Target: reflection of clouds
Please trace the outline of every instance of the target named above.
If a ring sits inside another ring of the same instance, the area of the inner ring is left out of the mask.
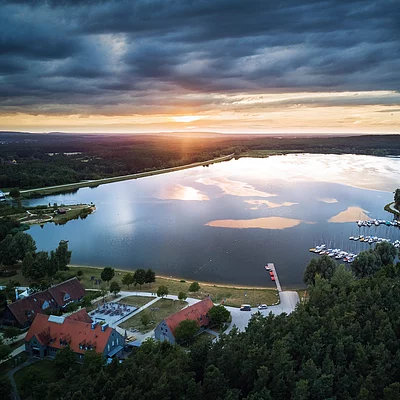
[[[288,202],[278,203],[274,203],[267,200],[245,200],[245,203],[256,206],[248,208],[251,210],[256,210],[260,208],[260,206],[265,205],[270,208],[288,207],[294,205],[298,204],[299,203]]]
[[[293,182],[312,181],[337,183],[366,189],[392,192],[394,188],[398,187],[398,178],[400,174],[400,158],[388,157],[379,157],[359,155],[301,154],[293,155],[273,156],[261,159],[253,158],[243,158],[215,166],[212,171],[220,177],[231,176],[243,181],[254,179],[255,175],[262,177],[267,177],[265,181],[276,180],[284,180]]]
[[[195,181],[205,185],[211,185],[219,187],[223,192],[229,195],[238,196],[243,196],[268,197],[272,197],[277,195],[271,194],[266,192],[260,191],[256,189],[251,185],[245,182],[236,181],[228,179],[224,177],[218,177],[216,178],[201,178]],[[254,176],[254,170],[252,175]]]
[[[339,223],[354,222],[360,220],[367,220],[371,218],[366,214],[368,211],[362,209],[362,208],[352,206],[354,207],[349,207],[345,210],[332,217],[327,221],[330,222],[335,223]]]
[[[338,201],[337,199],[333,198],[320,198],[316,199],[320,202],[323,202],[329,204],[337,203]]]
[[[266,217],[264,218],[260,218],[245,220],[234,220],[230,219],[222,220],[217,220],[211,221],[205,224],[207,226],[223,228],[248,229],[252,228],[269,229],[284,229],[294,227],[300,224],[303,221],[296,219],[287,218],[279,217]]]
[[[188,186],[184,186],[179,184],[176,184],[171,187],[169,187],[163,190],[159,198],[163,199],[172,200],[196,201],[204,201],[209,200],[209,197],[205,194],[202,193],[198,190],[192,187]]]

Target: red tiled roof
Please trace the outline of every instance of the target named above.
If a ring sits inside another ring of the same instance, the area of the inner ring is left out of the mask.
[[[55,309],[63,306],[68,302],[77,300],[85,295],[85,291],[78,279],[75,277],[54,286],[44,291],[36,293],[12,303],[8,307],[20,325],[24,325],[25,323],[33,321],[35,314],[42,313],[46,310],[41,308],[46,300],[49,304],[51,309]],[[70,296],[69,300],[64,301],[64,297],[67,292]]]
[[[51,294],[59,306],[61,307],[63,306],[72,300],[77,300],[85,295],[85,291],[82,285],[76,277],[75,277],[56,285],[52,286],[48,290]],[[65,294],[67,294],[71,297],[65,301],[64,298]]]
[[[60,340],[68,343],[72,350],[76,353],[84,354],[85,350],[80,348],[80,344],[85,345],[91,345],[93,349],[99,352],[103,352],[113,330],[112,328],[108,327],[102,332],[101,325],[96,325],[93,330],[90,323],[82,322],[69,318],[65,318],[62,323],[49,321],[49,316],[42,314],[38,314],[34,320],[24,340],[28,343],[34,336],[41,344],[54,348],[64,348],[66,344],[60,344]]]
[[[206,316],[210,308],[212,308],[214,304],[210,298],[207,298],[191,306],[187,307],[180,311],[166,318],[165,322],[172,332],[174,334],[176,327],[184,320],[195,320],[199,326],[208,325],[209,321]],[[201,321],[199,320],[201,316]]]
[[[53,297],[48,291],[39,292],[25,298],[18,300],[13,303],[7,306],[15,317],[19,324],[24,325],[27,321],[32,322],[37,314],[42,313],[46,310],[42,308],[43,304],[47,301],[51,309],[52,308],[56,308],[57,306]]]
[[[84,307],[82,309],[66,317],[66,319],[69,319],[82,322],[91,323],[92,323],[92,319],[91,318]]]

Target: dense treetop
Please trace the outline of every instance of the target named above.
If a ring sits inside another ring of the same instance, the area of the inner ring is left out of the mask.
[[[127,400],[132,398],[149,399],[240,399],[263,400],[310,399],[314,400],[333,399],[398,399],[400,387],[399,381],[400,359],[400,265],[387,264],[363,278],[358,278],[342,265],[330,271],[325,279],[317,272],[309,289],[309,301],[301,305],[290,315],[268,316],[254,315],[245,333],[234,331],[212,344],[205,342],[194,343],[189,351],[168,344],[151,341],[145,342],[130,359],[121,364],[115,363],[108,367],[93,367],[90,372],[83,368],[73,371],[64,372],[64,377],[48,387],[48,398],[74,399],[78,398]]]

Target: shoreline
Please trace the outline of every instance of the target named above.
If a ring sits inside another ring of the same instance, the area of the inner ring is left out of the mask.
[[[389,203],[384,206],[384,210],[396,216],[400,216],[400,210],[397,210],[394,206],[395,202],[390,202],[392,203]]]
[[[100,185],[128,180],[136,179],[178,171],[212,164],[225,161],[228,161],[234,158],[234,153],[209,160],[188,164],[180,166],[132,174],[87,181],[73,183],[69,184],[52,186],[32,189],[20,190],[21,195],[27,194],[27,199],[34,198],[29,196],[33,194],[36,198],[53,194],[66,192],[86,187],[96,187]],[[9,196],[9,192],[4,192],[5,195]]]
[[[197,282],[203,286],[216,287],[238,289],[263,290],[276,291],[276,288],[265,287],[244,285],[236,286],[234,284],[220,283],[209,282],[186,279],[182,278],[170,277],[163,275],[156,274],[156,278],[159,278],[176,282],[183,280],[187,283]],[[69,264],[68,267],[73,268],[88,268],[93,269],[100,270],[104,269],[104,267],[84,265],[74,264]],[[117,272],[126,273],[135,271],[135,269],[123,269],[113,268]],[[303,288],[294,288],[289,290],[295,291],[299,291],[306,290]]]

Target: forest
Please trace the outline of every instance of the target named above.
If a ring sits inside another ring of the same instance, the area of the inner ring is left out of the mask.
[[[380,155],[400,155],[400,141],[398,135],[377,135],[342,137],[284,137],[245,135],[220,135],[216,134],[192,136],[178,135],[89,135],[10,133],[0,132],[0,190],[13,188],[26,189],[73,183],[85,180],[98,179],[179,166],[200,161],[204,161],[233,153],[237,156],[265,151],[273,153],[288,152],[330,153],[337,154],[346,153]]]
[[[64,353],[57,356],[55,366],[58,370],[58,381],[46,382],[40,371],[32,370],[27,391],[35,399],[69,399],[73,400],[110,399],[121,400],[136,399],[182,399],[233,400],[237,399],[264,400],[380,399],[391,400],[400,399],[400,263],[393,264],[395,253],[389,245],[367,254],[363,273],[352,273],[362,270],[362,261],[352,271],[328,258],[322,258],[306,268],[305,278],[309,283],[309,300],[299,306],[291,315],[266,316],[254,314],[245,332],[232,331],[215,342],[196,342],[188,349],[152,340],[145,341],[135,353],[121,364],[117,360],[105,368],[97,355],[88,353],[82,366],[73,365],[64,359]],[[377,263],[375,268],[369,264],[372,259]]]

